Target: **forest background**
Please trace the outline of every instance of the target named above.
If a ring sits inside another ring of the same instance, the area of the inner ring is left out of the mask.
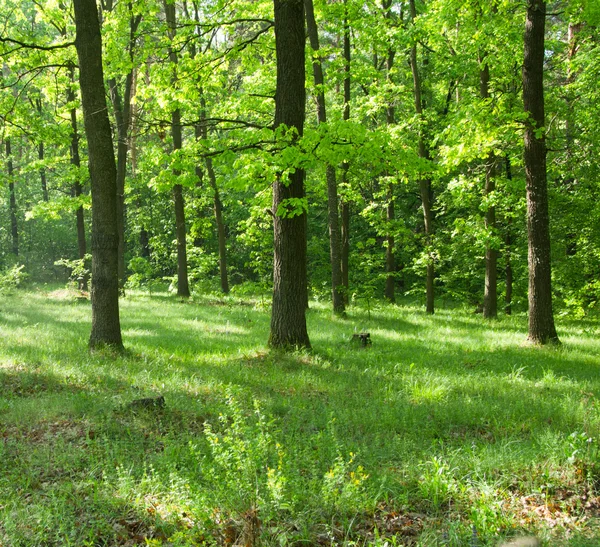
[[[349,302],[384,297],[392,303],[398,294],[426,297],[427,311],[434,311],[433,297],[456,299],[484,309],[484,280],[491,270],[506,313],[527,310],[527,240],[523,133],[526,122],[522,97],[524,2],[345,2],[307,2],[309,44],[306,50],[307,111],[302,138],[292,142],[273,126],[276,70],[271,2],[103,2],[100,11],[107,98],[117,157],[120,285],[126,288],[150,287],[158,280],[167,280],[182,296],[192,290],[270,293],[273,268],[273,220],[283,212],[272,210],[272,184],[278,174],[306,170],[306,196],[286,201],[288,217],[307,212],[308,283],[312,299],[332,298],[332,264],[341,261],[338,300]],[[79,94],[73,18],[70,7],[60,2],[3,2],[2,6],[2,111],[5,164],[0,215],[0,261],[7,280],[25,274],[38,281],[55,281],[69,274],[85,288],[90,227],[89,173]],[[546,126],[542,129],[548,148],[548,176],[554,300],[559,313],[582,317],[595,310],[600,295],[598,181],[598,6],[582,0],[547,5],[544,64]],[[331,230],[340,243],[335,258],[330,247]],[[483,313],[494,317],[495,305]]]

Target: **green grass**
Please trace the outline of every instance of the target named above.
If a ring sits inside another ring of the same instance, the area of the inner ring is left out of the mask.
[[[498,545],[500,538],[534,533],[547,545],[597,545],[600,540],[600,402],[600,323],[594,320],[558,321],[561,348],[537,348],[525,344],[526,319],[523,315],[485,323],[480,316],[461,309],[441,309],[431,318],[416,306],[379,306],[369,311],[351,307],[348,319],[333,318],[327,307],[314,303],[307,318],[314,351],[286,354],[266,351],[270,316],[259,301],[199,296],[187,303],[165,295],[130,294],[122,300],[121,317],[126,354],[87,353],[91,311],[89,304],[40,290],[0,296],[0,546],[201,545]],[[130,400],[164,394],[166,408],[132,411],[126,406]],[[373,344],[365,350],[351,341],[354,331],[369,330]]]

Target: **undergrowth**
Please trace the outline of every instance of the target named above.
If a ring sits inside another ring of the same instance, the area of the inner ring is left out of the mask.
[[[462,309],[442,309],[432,318],[413,305],[350,307],[347,319],[334,318],[327,307],[315,302],[307,315],[313,351],[290,354],[266,351],[270,314],[263,301],[248,297],[196,297],[188,302],[163,294],[128,293],[121,303],[125,355],[86,351],[90,325],[89,301],[41,289],[0,296],[0,546],[380,545],[431,546],[498,545],[505,538],[528,534],[538,536],[544,545],[596,545],[599,539],[600,437],[600,322],[588,319],[558,322],[561,348],[539,348],[525,344],[526,317],[503,317],[492,323]],[[164,396],[165,406],[130,406],[135,399]],[[364,348],[351,340],[354,332],[369,331],[373,345]]]

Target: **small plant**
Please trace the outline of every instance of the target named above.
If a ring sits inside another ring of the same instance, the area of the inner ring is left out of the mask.
[[[69,272],[69,284],[77,288],[82,288],[83,282],[90,279],[91,273],[88,267],[91,260],[91,254],[86,254],[83,258],[72,260],[65,258],[60,259],[54,262],[55,265],[66,267]]]
[[[0,273],[0,292],[6,292],[20,287],[28,277],[28,274],[24,270],[25,266],[16,264],[10,268]]]

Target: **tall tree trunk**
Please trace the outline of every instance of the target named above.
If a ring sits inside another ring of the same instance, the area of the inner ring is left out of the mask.
[[[46,169],[42,165],[39,170],[42,192],[42,197],[44,202],[48,202],[49,200],[47,185]],[[40,141],[38,145],[38,158],[42,163],[45,158],[45,149],[44,142]],[[41,98],[36,99],[36,104],[40,118],[41,120],[43,113],[43,107]]]
[[[187,267],[186,229],[185,216],[185,206],[183,192],[183,188],[181,184],[175,184],[173,187],[173,194],[175,211],[177,250],[177,268],[178,276],[177,295],[186,298],[190,296]],[[181,150],[182,146],[182,138],[181,115],[180,109],[176,108],[172,113],[171,131],[174,151]],[[173,40],[176,33],[176,21],[175,4],[165,0],[164,5],[166,19],[169,31],[169,39]],[[172,84],[175,85],[177,81],[176,65],[178,61],[176,51],[169,47],[169,59],[173,66],[173,71]],[[180,170],[174,170],[173,174],[176,179],[180,174]]]
[[[227,268],[227,255],[225,225],[223,219],[223,207],[217,182],[216,175],[211,157],[207,156],[205,159],[205,164],[210,186],[213,192],[213,207],[217,231],[219,254],[219,264],[221,291],[226,294],[229,292],[229,286]],[[197,138],[208,139],[208,130],[205,123],[202,123],[196,127],[196,134]],[[206,101],[202,93],[201,100],[201,121],[203,122],[206,118]]]
[[[102,59],[102,45],[96,0],[74,0],[76,35],[75,43],[80,67],[80,85],[88,149],[92,196],[92,288],[91,292],[92,310],[92,329],[89,342],[90,348],[109,346],[119,350],[123,348],[119,317],[118,258],[118,241],[116,211],[116,168],[111,131],[106,103]]]
[[[343,290],[343,296],[345,304],[348,304],[349,298],[349,262],[350,246],[349,242],[350,226],[350,203],[347,197],[341,200],[341,227],[340,231],[341,241],[341,274]],[[351,74],[350,70],[351,66],[350,29],[348,14],[348,0],[344,0],[345,11],[344,14],[344,36],[343,40],[344,60],[344,97],[343,120],[348,121],[350,117],[351,83]],[[349,183],[348,175],[349,169],[349,164],[345,161],[342,166],[342,183],[346,188]]]
[[[422,176],[419,181],[419,188],[421,197],[427,248],[433,244],[433,223],[432,200],[432,189],[430,176]],[[415,111],[419,117],[423,120],[422,93],[421,82],[417,60],[417,49],[416,44],[413,44],[410,51],[410,63],[413,80],[413,84]],[[429,315],[434,313],[434,258],[431,252],[427,262],[426,283],[426,311]],[[420,128],[418,142],[418,153],[420,158],[429,159],[429,155],[426,147],[422,129]],[[416,9],[414,0],[410,0],[410,7],[411,19],[414,21],[416,17]]]
[[[79,149],[79,138],[77,116],[77,109],[73,106],[70,108],[71,130],[70,162],[76,169],[79,174],[81,164]],[[80,205],[76,211],[76,221],[78,248],[78,256],[80,260],[85,258],[87,250],[85,231],[84,207]],[[78,198],[82,193],[82,188],[78,173],[73,185],[71,191],[72,196]],[[88,276],[85,275],[78,280],[78,288],[84,291],[88,291]],[[74,90],[69,86],[67,89],[67,102],[74,105],[76,99]],[[73,66],[69,66],[69,70],[72,84],[75,82],[75,70]]]
[[[117,217],[119,240],[119,285],[122,291],[125,283],[125,235],[126,213],[124,195],[125,197],[125,181],[127,170],[127,159],[129,151],[129,135],[132,128],[132,100],[134,88],[134,69],[132,68],[127,74],[125,78],[124,90],[122,99],[115,77],[109,80],[109,89],[117,124]],[[133,64],[136,33],[142,18],[142,14],[133,15],[131,0],[127,5],[130,13],[129,20],[129,36],[128,51],[129,59]],[[112,0],[109,7],[112,11]]]
[[[553,318],[551,280],[551,261],[546,163],[545,120],[543,77],[543,70],[545,47],[545,28],[546,6],[544,0],[531,0],[527,6],[526,24],[524,38],[523,93],[524,108],[527,115],[524,140],[525,146],[524,154],[526,178],[529,282],[529,329],[528,338],[531,342],[542,344],[559,342]]]
[[[11,140],[8,137],[5,142],[7,161],[7,168],[9,184],[9,206],[11,226],[12,253],[17,256],[19,255],[19,236],[17,218],[17,210],[14,179],[14,170],[12,156]]]
[[[345,306],[343,294],[343,288],[341,260],[341,243],[338,202],[338,192],[335,169],[334,165],[328,164],[326,168],[326,178],[328,201],[328,221],[329,235],[333,312],[340,315],[345,313]],[[313,0],[305,0],[305,6],[307,29],[311,47],[315,54],[313,58],[313,75],[316,92],[318,123],[323,125],[327,122],[324,86],[324,77],[322,63],[318,54],[320,48],[318,30],[315,18]]]
[[[511,259],[512,239],[511,227],[512,222],[509,216],[505,236],[505,315],[512,315],[512,304],[513,282],[513,272]],[[506,155],[505,162],[506,176],[508,180],[512,180],[512,171],[510,159],[508,155]]]
[[[269,346],[275,348],[287,348],[310,347],[305,315],[307,299],[307,255],[306,212],[289,214],[288,200],[305,200],[304,173],[303,169],[296,169],[285,182],[279,174],[273,185],[274,243],[273,298]],[[282,125],[296,130],[298,136],[302,136],[305,113],[305,40],[304,5],[302,0],[274,0],[275,26],[275,45],[277,65],[276,101],[274,127]]]
[[[485,261],[485,277],[483,307],[483,316],[488,319],[493,319],[497,318],[497,263],[498,251],[488,242],[486,246]],[[496,162],[496,158],[493,152],[490,152],[485,164],[485,178],[484,197],[487,197],[495,191]],[[489,65],[485,59],[480,70],[480,95],[483,100],[489,99],[489,82],[490,78]],[[489,233],[494,232],[496,227],[495,207],[488,204],[485,216],[485,226]]]
[[[395,272],[396,266],[394,252],[394,237],[391,231],[395,217],[393,184],[388,182],[386,216],[388,226],[386,240],[386,275],[385,297],[390,303],[395,303]],[[390,83],[395,56],[395,50],[389,49],[386,61],[387,79]],[[386,112],[386,122],[388,126],[396,124],[395,115],[395,109],[392,103],[387,105]],[[385,9],[391,8],[391,0],[383,4]],[[391,17],[389,11],[386,17]]]

